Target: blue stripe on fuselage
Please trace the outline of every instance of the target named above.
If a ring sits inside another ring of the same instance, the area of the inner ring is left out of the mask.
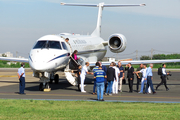
[[[54,60],[62,57],[69,56],[71,54],[69,53],[65,53],[67,54],[63,54],[57,57],[52,59],[53,60],[47,61],[50,62]]]
[[[30,60],[33,62],[32,58],[29,56]]]

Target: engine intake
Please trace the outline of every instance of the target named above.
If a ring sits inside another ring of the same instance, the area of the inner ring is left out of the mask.
[[[125,36],[121,34],[114,34],[110,36],[109,39],[108,46],[111,52],[117,53],[122,52],[125,50],[127,41],[126,40]]]

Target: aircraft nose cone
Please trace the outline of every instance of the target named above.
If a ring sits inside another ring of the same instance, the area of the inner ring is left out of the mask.
[[[34,62],[31,64],[31,68],[34,70],[38,71],[42,71],[46,70],[46,66],[47,66],[45,63],[41,62]]]

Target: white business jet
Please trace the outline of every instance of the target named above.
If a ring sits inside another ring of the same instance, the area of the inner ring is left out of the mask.
[[[39,87],[40,91],[47,87],[49,87],[48,81],[49,82],[53,80],[57,83],[59,82],[59,75],[54,73],[58,71],[64,71],[67,80],[73,85],[77,85],[77,81],[75,76],[73,76],[73,74],[69,68],[70,55],[71,55],[74,50],[78,50],[78,56],[81,58],[79,62],[82,66],[86,63],[84,62],[89,62],[91,66],[95,66],[95,62],[101,60],[105,56],[106,52],[107,51],[105,45],[106,47],[107,45],[111,52],[117,53],[122,52],[124,51],[126,47],[127,41],[124,35],[118,33],[110,35],[109,39],[107,41],[103,40],[100,36],[101,30],[101,25],[102,11],[104,7],[126,7],[141,6],[145,6],[145,4],[133,5],[129,5],[107,4],[101,3],[97,4],[71,4],[61,3],[61,5],[72,6],[77,6],[98,7],[99,9],[97,23],[97,25],[94,31],[93,31],[91,35],[79,35],[67,33],[63,33],[56,35],[46,35],[38,39],[35,44],[32,48],[30,52],[29,57],[28,59],[14,58],[0,57],[0,60],[14,61],[21,62],[29,63],[30,66],[33,71],[33,76],[39,78],[40,78],[41,83]],[[146,61],[148,60],[142,61],[122,61],[123,65],[128,63],[131,62],[132,64],[151,63],[159,63],[176,62],[180,62],[180,59],[176,59],[174,60],[152,60]],[[101,64],[105,65],[109,65],[109,62],[104,62]],[[65,41],[65,38],[69,38],[69,43]]]

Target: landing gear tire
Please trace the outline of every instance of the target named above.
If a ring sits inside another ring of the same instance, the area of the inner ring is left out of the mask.
[[[40,91],[43,91],[44,90],[43,85],[43,83],[40,83],[39,88]]]
[[[59,75],[57,73],[54,78],[55,82],[55,84],[58,84],[59,82]]]
[[[52,84],[53,83],[53,79],[50,79],[49,85],[50,84]]]

